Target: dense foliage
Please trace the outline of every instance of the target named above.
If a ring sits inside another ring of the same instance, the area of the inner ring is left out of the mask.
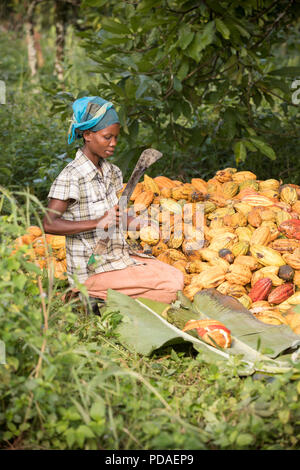
[[[81,45],[97,67],[88,68],[96,73],[87,87],[92,94],[98,93],[118,104],[126,147],[121,149],[118,162],[123,171],[130,169],[144,147],[153,146],[164,152],[166,161],[150,170],[156,173],[164,169],[185,179],[191,176],[208,177],[215,170],[228,166],[251,169],[262,178],[267,175],[297,180],[294,171],[298,166],[295,153],[299,139],[299,118],[297,105],[292,102],[292,83],[299,75],[299,47],[294,45],[299,26],[296,21],[299,5],[292,1],[276,2],[267,1],[261,2],[250,0],[243,2],[152,1],[146,0],[134,3],[122,2],[97,2],[86,0],[82,5],[82,12],[88,14],[86,22],[87,30],[79,34]]]

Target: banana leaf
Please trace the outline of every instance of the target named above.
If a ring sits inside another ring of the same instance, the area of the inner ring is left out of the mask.
[[[250,313],[239,301],[232,297],[221,294],[215,289],[205,289],[196,294],[193,302],[192,309],[200,314],[202,318],[213,318],[223,323],[226,327],[230,329],[232,337],[232,345],[231,349],[234,354],[238,354],[244,350],[244,344],[255,350],[259,350],[266,355],[274,359],[289,348],[297,348],[300,344],[300,336],[294,333],[288,325],[272,325],[261,322]]]
[[[200,352],[208,362],[216,362],[221,360],[234,363],[234,356],[238,356],[240,362],[237,367],[239,375],[249,375],[255,372],[276,373],[283,373],[292,369],[292,364],[290,360],[281,361],[277,359],[273,359],[237,338],[233,337],[233,347],[226,349],[213,347],[201,339],[184,332],[169,322],[162,316],[168,307],[168,304],[156,303],[147,299],[135,299],[113,290],[108,290],[106,304],[107,308],[112,311],[118,311],[122,317],[122,321],[117,325],[116,330],[120,343],[128,349],[139,354],[148,356],[158,349],[170,345],[174,345],[185,342],[192,343],[195,350]],[[200,308],[193,301],[191,315],[202,318],[206,315],[204,301],[201,306],[201,312],[195,310]],[[211,308],[209,297],[207,309]],[[192,306],[186,302],[185,309]],[[246,334],[243,338],[247,338],[251,334]],[[178,302],[182,305],[183,298]],[[258,333],[256,328],[252,333]],[[213,310],[215,314],[216,305]],[[288,346],[291,347],[291,341]]]

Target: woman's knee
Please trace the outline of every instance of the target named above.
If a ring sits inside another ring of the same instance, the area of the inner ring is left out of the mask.
[[[164,287],[171,292],[176,292],[184,289],[184,276],[182,272],[176,268],[174,268],[171,273],[166,286]]]

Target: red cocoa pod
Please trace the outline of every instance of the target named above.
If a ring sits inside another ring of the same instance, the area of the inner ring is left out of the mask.
[[[283,222],[279,225],[278,230],[283,233],[289,238],[293,238],[299,240],[300,240],[300,220],[298,219],[290,219]]]
[[[294,294],[294,284],[292,283],[286,283],[277,287],[269,294],[268,298],[268,302],[272,304],[279,304],[283,302],[288,299],[288,298]]]
[[[248,294],[252,301],[253,302],[264,300],[267,298],[271,291],[272,287],[272,283],[271,279],[267,278],[261,278],[253,286]]]

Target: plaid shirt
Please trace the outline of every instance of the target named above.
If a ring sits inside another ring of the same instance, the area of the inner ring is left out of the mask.
[[[123,181],[122,174],[119,168],[103,159],[101,169],[103,175],[79,148],[74,160],[65,167],[52,184],[48,197],[61,200],[73,200],[61,218],[73,221],[98,219],[107,211],[118,203],[117,193],[123,188]],[[122,232],[117,232],[107,241],[107,250],[102,263],[91,273],[87,265],[89,259],[93,252],[99,237],[96,230],[85,232],[66,236],[67,272],[70,284],[74,285],[73,275],[76,274],[78,280],[82,283],[92,274],[123,269],[129,266],[141,264],[130,257],[130,254],[146,257],[151,257],[139,252],[133,251],[127,243]]]

